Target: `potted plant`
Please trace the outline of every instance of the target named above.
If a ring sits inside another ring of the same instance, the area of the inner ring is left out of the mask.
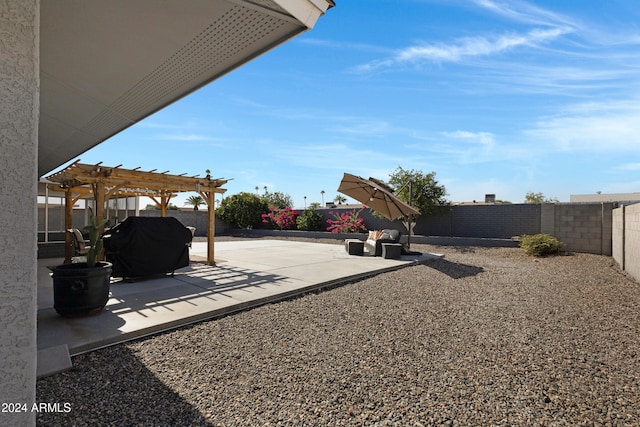
[[[110,277],[112,270],[112,263],[98,260],[103,248],[103,241],[100,235],[100,229],[105,225],[107,221],[98,224],[96,218],[92,215],[90,225],[84,228],[89,231],[90,245],[86,262],[66,264],[50,267],[52,273],[54,293],[54,308],[61,316],[71,317],[96,313],[104,308],[109,298],[110,284]]]

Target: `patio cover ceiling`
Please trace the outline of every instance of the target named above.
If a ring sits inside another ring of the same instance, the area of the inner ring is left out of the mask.
[[[331,0],[134,0],[57,0],[40,2],[40,104],[38,174],[42,176],[126,128],[315,25],[317,19],[336,3]]]

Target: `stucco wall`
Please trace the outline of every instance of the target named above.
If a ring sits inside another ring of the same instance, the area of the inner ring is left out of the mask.
[[[0,45],[0,164],[0,255],[1,264],[0,273],[0,325],[0,403],[11,402],[32,405],[35,401],[36,353],[36,253],[37,145],[39,98],[39,0],[0,0],[0,25],[2,41]],[[35,425],[35,414],[30,412],[4,412],[0,413],[0,426]]]

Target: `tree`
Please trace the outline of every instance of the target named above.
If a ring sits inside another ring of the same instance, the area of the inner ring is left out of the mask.
[[[553,203],[558,203],[559,201],[555,198],[546,198],[543,194],[542,192],[527,192],[525,198],[525,203],[530,204]]]
[[[341,195],[337,195],[334,199],[334,203],[335,202],[339,204],[342,204],[347,201],[346,197],[345,197]]]
[[[289,207],[293,207],[293,201],[291,196],[287,194],[280,192],[275,192],[271,193],[267,191],[261,198],[266,201],[268,205],[271,209],[283,209]]]
[[[192,195],[186,199],[185,204],[193,206],[193,211],[198,211],[200,206],[206,203],[205,202],[204,200],[201,196],[197,195]]]
[[[389,183],[396,191],[394,194],[402,200],[410,204],[421,212],[422,215],[427,215],[441,213],[444,207],[448,206],[449,202],[444,198],[447,194],[444,185],[439,185],[435,178],[436,172],[425,174],[421,171],[411,170],[406,170],[399,166],[394,172],[390,174]],[[409,193],[411,188],[412,194]]]
[[[318,231],[323,229],[324,223],[322,214],[316,211],[312,204],[310,208],[303,211],[297,218],[296,222],[298,230]]]
[[[262,214],[269,214],[269,207],[267,203],[263,198],[251,193],[243,192],[223,199],[216,215],[224,222],[232,227],[251,229],[261,224],[262,220]]]

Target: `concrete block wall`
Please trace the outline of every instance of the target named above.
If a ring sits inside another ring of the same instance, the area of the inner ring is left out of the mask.
[[[626,207],[623,206],[612,211],[612,256],[624,271],[625,268],[625,261],[624,257],[625,251],[625,213]]]
[[[612,239],[613,203],[597,204],[567,203],[557,204],[464,205],[451,207],[441,215],[426,215],[418,218],[413,235],[467,238],[509,239],[514,236],[544,232],[555,236],[565,243],[567,250],[572,251],[611,255],[612,247]],[[208,215],[206,211],[187,211],[169,210],[166,215],[176,217],[183,225],[196,227],[196,236],[206,236]],[[394,228],[406,231],[403,223],[399,221],[390,221],[373,215],[370,210],[366,209],[360,213],[368,229]],[[354,210],[360,211],[360,208],[338,206],[334,208],[322,208],[317,211],[323,215],[323,232],[326,228],[328,219],[334,218],[334,214]],[[84,224],[85,214],[84,210],[74,210],[74,226],[81,229]],[[56,208],[49,212],[49,224],[59,224],[63,210]],[[216,216],[216,234],[223,234],[230,228]],[[160,210],[140,210],[140,216],[160,216]],[[54,233],[49,236],[50,242]]]
[[[635,204],[614,209],[613,218],[613,236],[614,258],[622,268],[637,280],[640,280],[640,204]]]
[[[169,210],[167,212],[167,216],[174,217],[180,221],[184,226],[191,226],[196,227],[195,236],[206,236],[208,228],[208,211],[191,211]],[[216,235],[224,233],[228,226],[216,217],[215,220],[215,233]],[[148,210],[140,210],[140,216],[145,217],[160,217],[162,213],[158,210]]]
[[[167,210],[167,216],[176,217],[183,225],[196,227],[196,236],[205,236],[208,224],[208,211],[191,211]],[[48,215],[49,231],[49,241],[54,241],[60,239],[64,240],[64,207],[60,206],[50,206]],[[87,214],[84,209],[73,209],[73,227],[81,230],[86,226]],[[116,210],[111,210],[108,215],[111,224],[117,216],[119,222],[127,218],[127,214],[132,217],[136,213],[131,210],[127,211],[121,210],[116,213]],[[44,208],[38,208],[38,223],[39,241],[44,241],[44,228],[45,217]],[[139,215],[145,217],[161,217],[160,210],[145,210],[140,210]],[[216,217],[216,234],[223,233],[227,226]]]
[[[440,215],[426,215],[419,218],[415,230],[416,234],[432,236],[445,236],[483,238],[500,238],[505,239],[524,234],[535,234],[539,232],[540,226],[540,205],[528,204],[512,204],[504,205],[499,204],[495,205],[465,205],[453,206],[447,211]]]
[[[510,204],[500,205],[464,205],[452,207],[450,214],[452,227],[451,236],[458,237],[493,238],[501,238],[506,239],[525,234],[536,234],[540,227],[540,205],[532,204]]]
[[[445,236],[450,237],[507,239],[525,234],[547,233],[556,237],[565,243],[565,248],[570,251],[612,255],[612,211],[615,203],[584,204],[580,203],[554,204],[464,205],[450,207],[448,211],[441,215],[432,215],[419,217],[413,234],[428,236]],[[366,211],[362,214],[368,229],[393,228],[405,229],[399,221],[392,222],[374,217]],[[339,207],[332,211],[341,211]],[[325,212],[325,219],[330,218]]]
[[[640,204],[637,204],[625,207],[625,236],[624,240],[625,244],[624,250],[625,262],[625,270],[634,277],[640,281]]]
[[[451,206],[441,214],[431,215],[424,215],[418,218],[414,231],[415,235],[507,239],[524,234],[535,234],[540,232],[540,205],[530,204],[512,204],[510,205],[471,205]],[[361,215],[368,229],[394,228],[404,230],[406,229],[401,221],[390,221],[374,216],[368,209],[363,211]],[[337,207],[332,209],[320,209],[325,221],[334,217],[328,212],[342,212],[354,209]]]
[[[555,236],[565,244],[565,250],[572,251],[608,255],[612,255],[612,242],[611,238],[612,226],[612,215],[613,203],[600,203],[596,204],[544,204],[541,213],[541,232]]]

